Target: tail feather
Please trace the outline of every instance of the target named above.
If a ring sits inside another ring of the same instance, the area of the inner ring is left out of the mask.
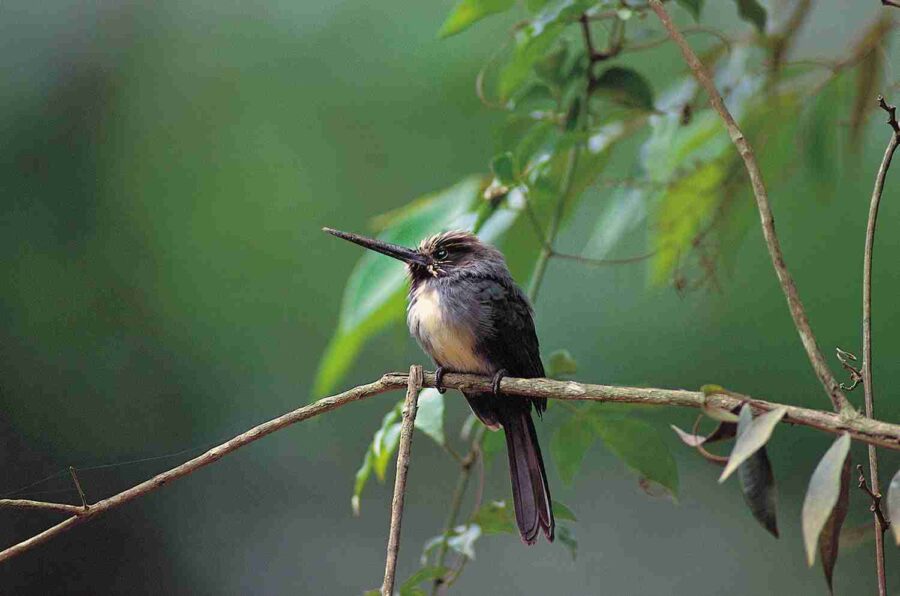
[[[541,530],[551,543],[554,538],[555,523],[552,511],[551,498],[539,444],[529,409],[519,409],[518,411],[504,412],[500,417],[500,421],[505,430],[516,519],[522,540],[527,544],[534,544]]]

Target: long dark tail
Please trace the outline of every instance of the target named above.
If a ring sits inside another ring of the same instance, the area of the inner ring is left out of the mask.
[[[529,407],[510,411],[504,408],[498,412],[501,424],[505,430],[516,520],[523,542],[530,545],[535,543],[540,529],[551,543],[554,538],[555,521],[553,516],[550,493],[543,461],[535,429]]]

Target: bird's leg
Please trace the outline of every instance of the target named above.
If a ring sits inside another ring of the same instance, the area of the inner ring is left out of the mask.
[[[505,369],[500,369],[493,374],[492,385],[492,389],[494,397],[499,397],[500,393],[500,384],[503,378],[506,376],[507,372]]]
[[[441,394],[445,393],[446,389],[443,385],[443,379],[445,372],[447,372],[443,366],[438,366],[435,371],[435,389]]]

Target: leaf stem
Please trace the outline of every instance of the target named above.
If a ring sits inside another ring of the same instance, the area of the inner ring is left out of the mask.
[[[883,97],[879,96],[879,105],[889,116],[888,123],[892,129],[892,134],[877,174],[871,199],[865,241],[863,277],[863,318],[862,323],[863,345],[863,359],[862,368],[865,397],[865,413],[867,418],[874,418],[874,393],[872,364],[871,295],[874,242],[878,212],[887,173],[894,153],[900,143],[900,130],[896,118],[896,108],[887,104]],[[876,447],[870,445],[868,451],[871,491],[877,498],[873,497],[873,504],[876,550],[876,567],[879,595],[887,596],[884,556],[884,533],[887,527],[880,509],[880,485]]]

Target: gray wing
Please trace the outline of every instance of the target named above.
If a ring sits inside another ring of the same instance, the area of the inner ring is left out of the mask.
[[[505,369],[508,376],[527,378],[544,377],[544,369],[540,357],[539,344],[534,325],[532,310],[526,296],[511,279],[507,280],[490,277],[473,280],[477,288],[477,296],[483,309],[482,322],[484,333],[479,333],[476,349],[498,369]],[[546,409],[546,399],[534,399],[533,402],[539,413]]]

